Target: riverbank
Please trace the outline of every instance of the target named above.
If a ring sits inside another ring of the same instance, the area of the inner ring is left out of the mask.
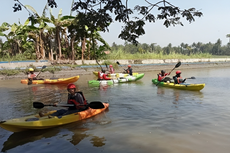
[[[76,68],[66,67],[64,68],[60,71],[55,71],[55,73],[53,74],[49,72],[42,72],[40,75],[41,78],[47,78],[56,77],[63,78],[70,77],[74,76],[79,75],[80,77],[86,75],[90,75],[94,74],[91,72],[96,71],[100,71],[100,66],[94,65],[82,65],[84,66],[74,67]],[[169,71],[177,64],[174,62],[170,63],[165,63],[145,64],[131,64],[133,69],[133,72],[137,72],[139,73],[149,71],[159,71],[163,69],[167,71]],[[181,65],[178,69],[182,70],[185,69],[192,69],[207,68],[230,67],[230,61],[227,61],[223,62],[197,62],[183,63],[183,61]],[[8,76],[0,75],[0,80],[3,80],[17,78],[22,79],[26,78],[26,75],[23,73],[19,73],[19,74],[11,76]],[[126,64],[122,64],[116,69],[115,68],[115,72],[123,72],[126,67],[127,69],[127,65]],[[102,65],[103,68],[106,69],[105,65]],[[118,61],[121,63],[120,60]]]

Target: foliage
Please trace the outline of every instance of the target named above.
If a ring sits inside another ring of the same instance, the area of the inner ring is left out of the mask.
[[[192,43],[191,45],[182,43],[181,44],[180,46],[172,46],[172,44],[167,45],[169,46],[163,47],[163,48],[158,45],[156,45],[153,43],[149,45],[145,43],[141,44],[140,42],[137,46],[129,43],[125,43],[124,45],[118,45],[114,42],[111,48],[111,54],[108,55],[107,58],[112,59],[141,59],[139,58],[146,59],[155,59],[159,58],[160,59],[165,58],[163,59],[170,58],[176,58],[182,56],[184,56],[192,58],[205,57],[203,58],[209,57],[213,55],[230,55],[230,43],[226,45],[220,45],[222,44],[220,39],[219,38],[215,44],[210,43],[204,44],[200,42],[196,43]]]
[[[17,69],[2,69],[4,70],[0,70],[0,75],[10,76],[20,74],[18,73],[23,72]]]
[[[54,67],[48,67],[44,69],[43,68],[43,72],[47,71],[53,74],[57,71],[61,71],[62,69],[63,68],[56,66],[52,66]]]
[[[109,25],[115,21],[125,23],[118,37],[122,39],[137,45],[138,43],[137,39],[142,35],[145,34],[144,26],[146,22],[156,22],[156,20],[163,20],[166,27],[178,25],[184,25],[181,21],[183,18],[190,23],[195,21],[194,17],[201,17],[202,13],[194,8],[185,9],[181,9],[165,0],[154,3],[147,1],[146,0],[144,6],[137,5],[133,8],[129,7],[129,0],[124,1],[122,0],[111,1],[103,0],[89,0],[85,1],[77,0],[73,5],[71,9],[72,11],[76,11],[78,15],[76,17],[77,24],[76,32],[79,34],[79,38],[83,38],[87,36],[88,31],[94,32],[95,30],[99,30],[104,32],[108,30]],[[15,6],[13,7],[15,12],[22,10],[22,6],[26,8],[19,0],[16,0]],[[48,5],[52,8],[57,7],[57,3],[53,0],[48,0]],[[37,20],[37,14],[32,14],[27,10],[30,15],[30,20]],[[154,14],[157,10],[158,14]],[[87,25],[88,29],[85,28]]]

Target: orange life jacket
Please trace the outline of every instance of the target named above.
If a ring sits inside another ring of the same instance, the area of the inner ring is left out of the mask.
[[[30,74],[29,73],[28,78],[32,78],[31,79],[36,77],[38,75],[34,74]]]
[[[81,110],[85,108],[86,108],[86,107],[88,104],[82,92],[78,92],[74,93],[77,94],[78,93],[79,95],[80,93],[83,99],[83,104],[79,103],[81,102],[76,101],[75,95],[73,99],[69,97],[68,98],[68,104],[72,104],[76,105],[74,106],[69,107],[69,110],[73,110],[78,109],[76,110]]]
[[[184,82],[180,81],[182,78],[183,77],[181,77],[177,77],[177,81],[179,84]]]

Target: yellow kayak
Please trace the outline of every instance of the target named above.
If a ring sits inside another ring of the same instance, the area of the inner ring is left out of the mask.
[[[36,80],[32,80],[32,84],[66,84],[76,82],[79,78],[79,76],[73,76],[75,77],[65,78],[52,79]],[[23,84],[28,84],[28,79],[22,79],[21,82]]]
[[[44,129],[51,128],[66,124],[82,120],[96,115],[102,112],[108,108],[109,107],[109,103],[103,103],[104,107],[105,108],[100,109],[96,109],[88,108],[87,110],[79,112],[73,113],[74,114],[65,115],[60,118],[59,118],[56,116],[52,116],[50,117],[49,115],[54,113],[57,110],[48,112],[45,116],[41,117],[38,114],[24,117],[20,118],[12,119],[5,121],[1,121],[0,123],[0,127],[1,127],[9,131],[16,132],[18,132],[33,129]]]
[[[167,87],[179,89],[186,90],[198,91],[202,90],[205,86],[204,82],[203,84],[176,84],[172,83],[160,82],[156,79],[152,79],[152,81],[153,83],[159,85],[157,86],[162,86]]]
[[[122,77],[126,77],[130,75],[126,73],[115,73],[113,74],[108,74],[108,77],[112,77],[112,78],[116,77],[117,78]],[[93,71],[93,74],[98,77],[98,71]],[[135,72],[134,74],[133,72],[133,76],[137,75],[139,74]]]

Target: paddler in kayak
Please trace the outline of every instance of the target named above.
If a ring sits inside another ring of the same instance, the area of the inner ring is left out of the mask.
[[[36,78],[38,74],[34,72],[34,69],[33,68],[29,68],[28,79],[29,80],[37,80],[37,78]]]
[[[183,79],[181,76],[181,71],[177,70],[179,71],[176,71],[176,76],[173,76],[174,82],[176,84],[180,84],[185,82],[186,80],[187,79]]]
[[[98,80],[110,80],[112,79],[107,76],[109,75],[105,73],[105,69],[104,71],[103,68],[101,72],[98,72]]]
[[[169,77],[167,77],[165,76],[170,75],[170,72],[168,73],[167,74],[165,70],[161,70],[161,71],[158,75],[157,73],[158,77],[158,81],[163,82],[168,82],[169,81],[170,83],[172,79]]]
[[[128,69],[125,70],[128,74],[132,76],[133,74],[132,70],[131,65],[128,65]]]
[[[109,72],[110,74],[114,74],[114,70],[113,65],[109,65]]]
[[[68,110],[64,109],[58,110],[54,113],[50,115],[52,116],[58,116],[62,117],[60,116],[71,114],[77,112],[83,111],[87,109],[88,109],[88,104],[82,92],[76,92],[76,86],[72,83],[68,84],[67,87],[68,95],[67,104],[74,104],[74,106],[70,106],[69,105]],[[42,117],[44,115],[41,113],[38,114]],[[54,104],[57,105],[57,104],[58,103]]]

